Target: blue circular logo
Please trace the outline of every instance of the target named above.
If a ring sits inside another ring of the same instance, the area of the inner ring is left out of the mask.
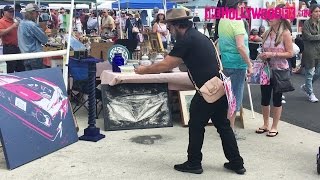
[[[112,64],[112,60],[116,53],[121,53],[124,60],[124,64],[126,64],[128,59],[130,58],[130,53],[128,49],[124,46],[116,44],[116,45],[111,46],[109,49],[107,53],[108,61],[109,61],[111,65]]]

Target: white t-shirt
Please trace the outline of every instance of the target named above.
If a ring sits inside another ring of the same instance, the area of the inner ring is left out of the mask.
[[[82,28],[82,24],[80,18],[79,18],[75,20],[75,26],[77,30],[77,32],[82,33],[83,33]]]
[[[65,27],[64,26],[64,22],[63,24],[64,20],[63,14],[59,14],[58,19],[58,21],[60,25],[59,27],[60,29],[64,29]],[[60,23],[61,23],[62,24],[60,24]]]
[[[166,24],[160,23],[156,23],[155,26],[157,26],[157,32],[161,33],[163,32],[167,32],[167,28]],[[159,34],[161,35],[161,38],[162,42],[168,41],[167,40],[166,36],[162,35],[164,34]]]
[[[98,21],[97,17],[89,17],[88,22],[87,20],[87,25],[88,29],[96,29],[97,31],[98,27],[98,23],[99,19]]]

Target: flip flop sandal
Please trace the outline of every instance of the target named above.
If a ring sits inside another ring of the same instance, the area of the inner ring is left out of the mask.
[[[271,132],[271,131],[265,136],[270,137],[274,137],[278,135],[278,132]]]
[[[255,131],[257,134],[262,134],[269,131],[268,129],[259,128],[259,129]]]

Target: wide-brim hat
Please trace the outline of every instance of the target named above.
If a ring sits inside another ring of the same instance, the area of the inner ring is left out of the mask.
[[[157,14],[157,15],[161,14],[165,15],[165,11],[162,9],[160,9]]]
[[[192,16],[188,16],[186,12],[186,10],[182,9],[171,9],[166,12],[166,20],[162,22],[165,22],[163,23],[170,22],[179,20],[190,19],[194,17]]]
[[[132,17],[135,13],[133,11],[129,11],[128,10],[127,15],[132,15]]]
[[[28,4],[27,5],[25,8],[25,11],[27,12],[38,11],[36,12],[41,12],[42,11],[36,4],[32,3]]]

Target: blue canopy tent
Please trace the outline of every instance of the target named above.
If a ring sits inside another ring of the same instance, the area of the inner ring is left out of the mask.
[[[119,8],[118,4],[120,4],[120,10],[121,9],[152,9],[155,7],[157,7],[161,9],[169,9],[174,8],[172,7],[176,5],[176,3],[170,2],[166,2],[166,8],[163,7],[163,0],[120,0],[120,2],[121,3],[117,2],[112,3],[112,8]]]

